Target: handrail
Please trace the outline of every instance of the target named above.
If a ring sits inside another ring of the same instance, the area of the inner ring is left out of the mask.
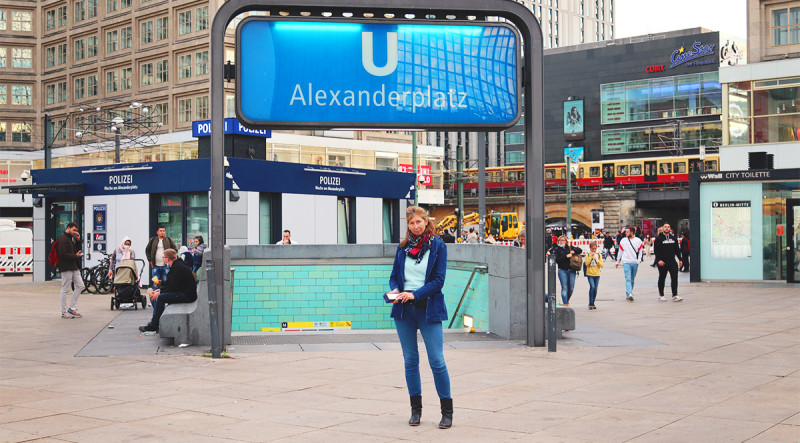
[[[484,274],[488,272],[488,266],[484,265],[476,265],[473,269],[467,284],[462,295],[455,311],[448,326],[448,330],[452,327],[459,310],[462,304],[476,272],[481,272],[479,273]]]

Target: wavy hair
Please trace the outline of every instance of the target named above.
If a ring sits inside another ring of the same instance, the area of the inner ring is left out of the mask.
[[[416,206],[409,206],[406,210],[406,219],[407,225],[415,215],[421,218],[426,222],[425,232],[429,233],[432,239],[435,235],[435,226],[433,221],[429,218],[426,210],[420,207]],[[405,238],[401,241],[400,246],[404,247],[408,244],[409,238],[412,234],[408,226]]]

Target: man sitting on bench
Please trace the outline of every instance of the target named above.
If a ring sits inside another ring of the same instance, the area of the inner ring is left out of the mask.
[[[169,270],[164,282],[160,282],[160,289],[153,291],[148,289],[148,294],[155,308],[153,316],[149,324],[139,327],[140,332],[158,331],[160,318],[168,304],[181,303],[189,303],[193,302],[197,299],[196,282],[190,268],[184,264],[182,260],[178,260],[177,251],[173,249],[165,249],[163,255],[164,262]]]

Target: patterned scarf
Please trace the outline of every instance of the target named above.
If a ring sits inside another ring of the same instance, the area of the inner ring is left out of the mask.
[[[409,232],[408,243],[405,249],[406,255],[412,259],[416,259],[416,263],[419,264],[427,251],[430,247],[431,241],[431,237],[429,232],[425,232],[421,237],[415,237]]]

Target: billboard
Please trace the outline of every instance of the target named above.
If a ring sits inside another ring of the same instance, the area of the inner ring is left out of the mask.
[[[564,120],[564,124],[563,128],[565,140],[580,140],[584,139],[584,102],[581,98],[580,100],[573,100],[565,101],[563,110]]]
[[[444,128],[448,127],[502,129],[512,126],[519,118],[520,64],[520,38],[515,29],[506,23],[430,22],[416,24],[368,21],[348,22],[283,19],[279,17],[251,17],[242,21],[237,29],[236,113],[240,121],[249,127],[292,128]]]

